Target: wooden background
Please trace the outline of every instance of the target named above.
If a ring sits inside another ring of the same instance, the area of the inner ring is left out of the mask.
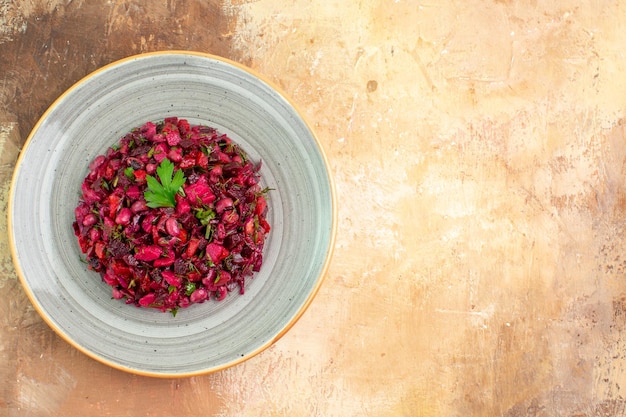
[[[12,268],[4,213],[0,218],[0,405],[1,416],[390,416],[557,416],[580,417],[621,416],[626,414],[626,261],[625,250],[626,92],[626,3],[615,0],[370,0],[350,1],[328,0],[0,0],[0,206],[5,214],[10,178],[21,145],[46,107],[69,86],[98,67],[129,55],[155,50],[184,49],[214,53],[248,65],[276,82],[293,98],[314,127],[328,155],[338,194],[339,226],[333,261],[320,293],[302,319],[277,344],[247,362],[216,374],[186,379],[152,379],[115,371],[84,356],[54,334],[31,307]]]

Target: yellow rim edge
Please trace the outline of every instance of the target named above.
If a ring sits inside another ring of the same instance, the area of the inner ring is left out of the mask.
[[[174,50],[161,51],[134,55],[114,61],[94,71],[82,78],[59,96],[48,108],[33,127],[24,144],[16,162],[10,186],[7,214],[8,218],[7,225],[11,255],[16,272],[23,288],[35,309],[50,328],[69,344],[87,356],[110,367],[133,374],[161,378],[182,378],[210,374],[229,368],[245,361],[264,351],[275,343],[287,333],[306,311],[317,294],[327,274],[334,250],[337,225],[337,206],[335,184],[326,153],[316,133],[311,127],[304,115],[291,99],[274,83],[252,69],[229,59],[208,53],[194,51]],[[332,211],[331,233],[328,251],[320,274],[314,287],[300,309],[285,327],[271,340],[245,356],[223,365],[206,370],[179,374],[155,373],[133,369],[107,360],[80,346],[53,323],[49,316],[44,312],[27,283],[18,260],[13,237],[12,210],[17,173],[23,157],[23,152],[28,146],[32,138],[48,115],[69,93],[92,77],[111,68],[126,62],[146,57],[162,55],[176,55],[190,55],[213,59],[224,62],[245,71],[269,85],[290,104],[307,127],[317,144],[327,172],[330,186]]]

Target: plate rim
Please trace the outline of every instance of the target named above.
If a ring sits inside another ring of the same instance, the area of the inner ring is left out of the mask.
[[[308,309],[328,274],[328,270],[334,254],[338,219],[337,198],[335,184],[327,154],[318,136],[299,107],[280,87],[254,69],[227,58],[206,52],[172,49],[136,54],[115,60],[94,70],[74,83],[54,100],[35,123],[23,144],[17,157],[10,182],[7,210],[7,229],[12,262],[21,285],[31,304],[46,324],[62,339],[74,348],[92,359],[109,367],[137,375],[161,378],[182,378],[215,373],[246,361],[259,354],[274,344],[290,330]],[[269,86],[289,104],[313,137],[327,173],[331,208],[331,219],[328,246],[324,260],[314,286],[297,312],[281,330],[266,342],[250,352],[231,361],[206,369],[178,373],[174,372],[152,372],[129,367],[102,357],[81,346],[55,324],[50,314],[46,312],[38,302],[21,267],[17,253],[12,220],[17,178],[25,153],[32,139],[52,111],[72,92],[99,74],[116,67],[139,59],[170,55],[191,56],[221,62],[235,67],[258,79]]]

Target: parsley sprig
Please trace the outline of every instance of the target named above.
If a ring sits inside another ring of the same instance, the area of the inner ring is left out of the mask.
[[[174,174],[174,165],[169,159],[164,158],[156,170],[159,180],[150,175],[146,175],[147,186],[147,190],[143,193],[148,207],[154,208],[165,207],[175,207],[176,202],[175,197],[176,193],[180,191],[185,181],[183,170],[177,170]]]

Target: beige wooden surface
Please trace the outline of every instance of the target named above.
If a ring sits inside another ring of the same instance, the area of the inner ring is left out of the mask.
[[[172,380],[138,377],[108,368],[82,355],[54,334],[33,310],[17,280],[9,254],[5,215],[0,216],[0,379],[0,416],[497,416],[618,416],[626,414],[626,181],[626,51],[626,2],[598,0],[427,0],[184,0],[0,0],[0,204],[5,214],[9,182],[16,157],[32,126],[50,103],[74,82],[102,65],[135,53],[167,49],[190,49],[218,54],[252,67],[282,86],[310,120],[327,152],[338,195],[338,232],[333,261],[320,293],[302,319],[276,345],[239,366],[208,376]]]

